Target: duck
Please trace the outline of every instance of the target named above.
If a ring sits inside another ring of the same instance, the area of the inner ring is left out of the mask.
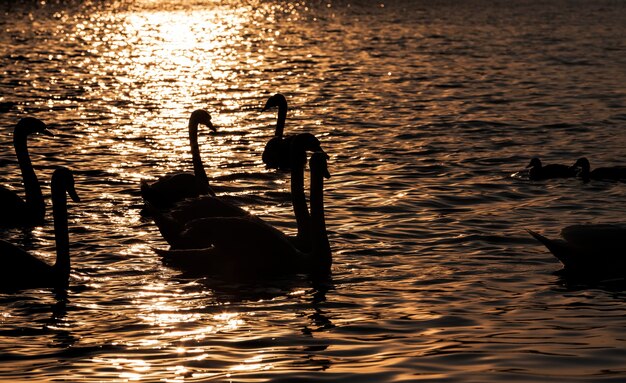
[[[580,169],[578,175],[586,182],[592,179],[595,180],[613,180],[617,181],[622,180],[626,180],[626,167],[621,166],[609,167],[605,167],[597,168],[591,171],[590,168],[590,163],[587,158],[581,157],[575,162],[574,167]]]
[[[8,227],[27,226],[35,226],[43,224],[45,216],[45,204],[40,185],[37,177],[34,171],[27,146],[28,137],[34,134],[41,134],[47,136],[54,136],[45,123],[38,119],[33,117],[26,117],[19,120],[14,129],[13,138],[15,151],[21,172],[25,191],[25,201],[13,190],[0,186],[0,226]]]
[[[267,142],[262,153],[262,160],[266,167],[275,169],[286,170],[290,170],[290,143],[294,136],[283,136],[284,129],[288,107],[286,99],[284,95],[277,93],[268,99],[262,111],[266,111],[274,107],[278,107],[278,113],[276,127],[274,137]]]
[[[626,277],[626,226],[615,224],[582,224],[569,226],[562,229],[560,234],[563,239],[550,239],[531,230],[527,230],[533,237],[541,243],[562,263],[564,272],[572,274],[594,276],[601,275],[614,276],[616,275]]]
[[[569,166],[560,164],[551,164],[543,166],[541,160],[538,157],[532,158],[529,164],[526,168],[529,168],[529,180],[544,180],[558,178],[572,178],[576,177],[576,171],[573,166]]]
[[[212,124],[210,115],[205,109],[196,109],[190,116],[188,125],[190,145],[194,170],[194,173],[183,172],[168,174],[151,183],[145,180],[141,180],[141,194],[143,199],[152,206],[158,208],[170,208],[174,204],[187,198],[193,198],[202,195],[215,195],[215,193],[209,185],[209,181],[201,159],[198,141],[198,126],[201,124],[205,125],[215,133],[216,129]]]
[[[51,188],[53,211],[54,231],[56,247],[56,262],[52,265],[16,246],[4,240],[0,240],[0,256],[3,266],[0,270],[0,287],[14,289],[48,287],[59,288],[65,288],[69,285],[70,265],[70,247],[68,229],[67,193],[75,203],[80,201],[75,189],[73,173],[67,168],[59,167],[52,173]]]
[[[189,248],[196,245],[180,237],[185,224],[196,219],[214,217],[252,217],[247,210],[226,200],[223,196],[200,196],[202,197],[182,201],[166,212],[154,212],[152,216],[162,236],[172,248]],[[290,146],[290,157],[291,179],[290,184],[292,205],[297,225],[297,234],[293,239],[299,248],[306,249],[310,242],[310,218],[304,190],[304,170],[307,159],[307,152],[320,152],[325,153],[319,140],[311,133],[302,133],[294,136]]]
[[[308,252],[297,248],[284,233],[271,225],[249,216],[243,217],[217,217],[198,219],[188,223],[182,236],[189,238],[208,238],[212,247],[177,250],[154,250],[162,257],[165,264],[196,275],[218,275],[222,277],[240,279],[245,278],[262,279],[301,273],[324,277],[330,275],[332,263],[332,253],[326,229],[323,197],[324,179],[330,178],[327,162],[328,156],[322,152],[314,152],[309,162],[311,178],[310,186],[311,248]]]

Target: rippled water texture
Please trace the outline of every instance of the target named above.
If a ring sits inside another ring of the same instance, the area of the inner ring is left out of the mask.
[[[589,222],[624,222],[626,184],[565,180],[538,182],[509,177],[538,155],[547,163],[568,163],[587,155],[592,167],[626,163],[626,3],[619,1],[499,1],[282,2],[278,1],[135,1],[22,1],[0,3],[0,183],[24,192],[12,145],[12,129],[21,116],[31,115],[51,124],[57,136],[31,138],[30,150],[46,196],[53,167],[63,165],[73,168],[82,202],[69,204],[73,269],[68,301],[58,300],[49,288],[0,293],[0,380],[67,381],[380,382],[446,381],[455,382],[622,382],[626,380],[626,288],[617,282],[583,283],[554,275],[562,266],[523,230],[528,227],[553,237],[566,225]],[[219,192],[241,196],[249,209],[288,231],[296,229],[290,206],[287,174],[265,169],[260,159],[264,143],[272,136],[277,112],[260,112],[265,100],[277,91],[285,94],[290,105],[286,133],[313,132],[331,155],[331,178],[325,187],[326,216],[334,258],[332,284],[317,285],[304,276],[265,283],[228,284],[215,279],[192,280],[163,265],[152,249],[167,247],[152,222],[141,216],[140,180],[191,168],[186,129],[188,116],[195,108],[209,109],[219,133],[200,132],[204,164]],[[0,236],[52,261],[54,245],[51,221],[31,231],[3,231]]]

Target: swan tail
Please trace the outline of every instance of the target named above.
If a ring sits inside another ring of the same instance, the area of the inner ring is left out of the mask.
[[[526,229],[528,233],[545,246],[564,266],[573,266],[573,255],[572,257],[573,250],[568,246],[566,242],[560,241],[552,240],[533,231],[528,229]]]

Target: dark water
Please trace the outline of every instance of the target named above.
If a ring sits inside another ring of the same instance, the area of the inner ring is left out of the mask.
[[[1,2],[0,65],[0,183],[23,190],[11,142],[13,125],[26,114],[53,124],[56,138],[36,137],[30,141],[31,154],[47,196],[52,168],[60,164],[73,168],[82,202],[69,204],[73,270],[68,302],[59,301],[48,288],[0,294],[0,380],[67,381],[380,382],[448,381],[453,382],[622,382],[626,380],[626,289],[623,282],[580,283],[554,275],[561,265],[523,230],[528,227],[554,237],[565,225],[589,222],[624,222],[626,184],[566,180],[541,182],[509,177],[538,155],[546,162],[571,163],[584,154],[594,167],[626,162],[626,3],[620,1],[517,1],[421,1],[347,2],[195,1],[77,2]],[[332,284],[319,286],[302,277],[262,284],[226,284],[215,279],[191,280],[164,266],[152,249],[166,246],[152,222],[140,216],[139,181],[191,166],[185,127],[191,110],[209,109],[220,132],[200,135],[206,169],[219,190],[246,198],[249,209],[290,232],[295,226],[289,203],[287,175],[264,169],[259,156],[275,122],[275,112],[258,112],[269,95],[284,92],[290,104],[287,132],[313,132],[332,156],[325,196],[327,220],[334,257]],[[51,261],[55,251],[51,224],[29,231],[4,231],[1,236]]]

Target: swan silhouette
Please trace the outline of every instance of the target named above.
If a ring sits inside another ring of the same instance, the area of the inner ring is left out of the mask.
[[[186,198],[191,198],[206,194],[215,195],[209,184],[208,178],[201,159],[198,141],[198,125],[203,124],[209,127],[210,130],[217,131],[211,122],[211,117],[208,112],[202,109],[198,109],[191,114],[188,125],[190,143],[194,173],[175,173],[164,176],[151,184],[144,180],[141,183],[141,194],[143,199],[155,207],[164,208],[171,207],[173,204]]]
[[[569,166],[560,164],[556,164],[542,165],[541,159],[534,157],[536,158],[532,158],[527,168],[530,168],[529,172],[529,176],[530,180],[542,180],[558,178],[571,178],[576,177],[576,171],[573,166]]]
[[[590,168],[590,164],[587,158],[583,157],[578,159],[573,166],[580,169],[579,176],[585,181],[589,181],[590,179],[597,180],[626,180],[626,167],[605,167],[597,168],[591,171]]]
[[[227,201],[222,197],[202,196],[195,199],[188,199],[177,204],[170,210],[166,212],[155,211],[152,216],[163,237],[172,248],[190,248],[198,245],[198,240],[203,241],[209,239],[203,235],[197,240],[190,242],[188,238],[181,238],[181,233],[185,224],[196,219],[215,217],[250,217],[250,219],[257,219],[244,209]],[[318,139],[310,133],[303,133],[294,136],[291,142],[291,181],[290,185],[291,189],[292,204],[297,225],[297,236],[292,240],[301,249],[307,249],[310,244],[310,218],[304,190],[304,168],[306,164],[307,152],[324,152]],[[211,242],[204,242],[201,247],[208,247]]]
[[[545,246],[563,265],[566,272],[582,275],[615,275],[626,276],[626,227],[612,224],[588,224],[568,226],[561,230],[561,239],[549,239],[531,230],[527,230],[531,235]]]
[[[194,238],[207,237],[213,245],[212,247],[183,250],[154,250],[161,255],[167,265],[179,268],[191,273],[204,275],[215,274],[230,278],[265,278],[294,273],[309,273],[317,275],[329,275],[332,262],[332,254],[326,230],[323,197],[323,179],[330,177],[327,166],[327,154],[320,152],[314,152],[311,157],[310,163],[311,181],[310,201],[311,205],[311,251],[303,251],[297,248],[286,235],[274,227],[260,220],[249,217],[217,217],[195,220],[187,224],[183,236]]]
[[[34,171],[30,158],[27,145],[28,135],[38,133],[53,137],[53,134],[41,120],[31,117],[21,118],[14,130],[14,145],[16,154],[22,175],[25,191],[25,201],[20,198],[14,191],[0,186],[0,226],[26,226],[39,225],[43,223],[45,215],[45,204],[37,177]]]
[[[275,133],[274,137],[267,142],[262,155],[262,160],[268,168],[273,168],[287,170],[290,168],[290,142],[294,136],[283,136],[284,129],[288,107],[286,99],[282,94],[278,93],[268,99],[262,111],[266,111],[274,107],[278,107],[278,113]]]
[[[14,288],[51,287],[65,288],[69,283],[70,265],[67,204],[65,193],[78,203],[79,199],[74,187],[74,180],[71,170],[60,166],[53,174],[51,184],[56,252],[56,263],[51,265],[21,249],[5,241],[0,240],[0,255],[3,265],[0,269],[0,286]]]

